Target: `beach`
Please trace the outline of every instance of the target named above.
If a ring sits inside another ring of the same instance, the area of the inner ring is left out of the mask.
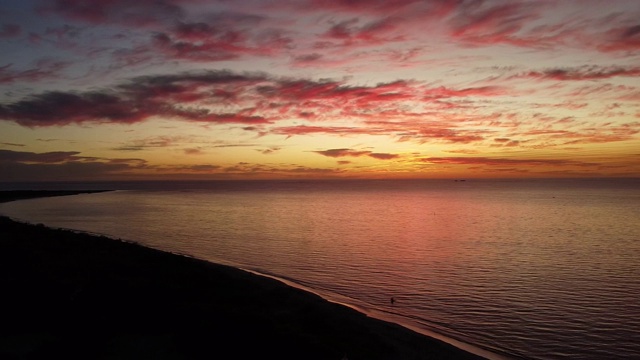
[[[0,334],[0,357],[4,359],[31,359],[56,357],[106,359],[140,358],[171,359],[219,358],[253,359],[258,358],[305,359],[482,359],[477,356],[440,341],[414,332],[395,324],[375,319],[345,306],[329,302],[316,295],[287,285],[277,280],[230,267],[143,247],[136,244],[105,237],[18,222],[0,216],[0,257],[3,319]],[[1,192],[0,202],[43,196],[71,195],[75,192]]]

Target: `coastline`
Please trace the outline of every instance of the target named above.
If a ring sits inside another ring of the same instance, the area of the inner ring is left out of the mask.
[[[156,250],[104,237],[17,222],[0,216],[2,283],[5,295],[3,309],[10,310],[0,335],[0,352],[3,358],[38,358],[58,354],[67,357],[148,357],[174,359],[224,355],[246,358],[364,359],[478,359],[482,357],[395,324],[376,319],[345,306],[327,301],[317,295],[286,284],[281,281],[235,268]],[[91,191],[68,192],[29,192],[28,197],[72,195]],[[0,201],[18,200],[16,192],[1,192]]]

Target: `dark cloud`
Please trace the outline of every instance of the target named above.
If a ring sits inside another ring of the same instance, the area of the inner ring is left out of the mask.
[[[250,116],[229,113],[217,114],[203,108],[192,108],[176,105],[176,102],[194,101],[206,96],[198,93],[199,87],[246,81],[251,82],[262,77],[235,75],[223,71],[219,72],[207,72],[196,75],[146,77],[136,78],[130,82],[103,91],[71,92],[54,91],[38,94],[8,105],[0,105],[0,119],[14,121],[21,125],[30,127],[60,125],[90,122],[134,123],[149,119],[154,116],[174,117],[194,121],[215,123],[266,124],[267,120],[259,116]]]
[[[635,24],[635,25],[612,28],[605,35],[605,40],[597,47],[602,51],[608,52],[613,51],[625,51],[634,52],[640,50],[640,24]],[[636,17],[635,21],[637,21]]]
[[[182,166],[178,168],[184,170],[189,170],[199,172],[209,172],[217,170],[221,168],[221,167],[217,165],[205,164],[198,164],[200,165],[196,165]]]
[[[3,24],[0,28],[0,38],[8,38],[15,37],[21,34],[21,28],[19,25],[10,23],[8,24]]]
[[[39,163],[35,164],[17,163],[0,163],[0,181],[65,181],[109,179],[131,170],[131,166],[124,163],[109,163],[94,161],[96,162],[69,162],[58,164],[45,164]]]
[[[55,14],[70,19],[95,24],[122,24],[132,26],[148,26],[176,21],[184,17],[185,14],[183,8],[179,5],[180,1],[162,0],[141,0],[137,1],[119,0],[111,0],[107,1],[99,0],[55,0],[44,2],[39,10],[45,13]]]
[[[322,35],[326,39],[340,41],[336,45],[353,47],[363,45],[372,45],[401,40],[401,36],[392,34],[397,29],[396,20],[391,18],[386,17],[371,21],[361,25],[359,18],[354,18],[341,21],[332,25],[326,33]]]
[[[156,109],[150,107],[151,104],[139,104],[129,99],[105,92],[98,92],[76,93],[53,91],[31,96],[27,99],[8,105],[0,105],[0,118],[12,120],[21,125],[31,127],[40,126],[65,125],[73,123],[94,122],[135,123],[143,120],[157,113]]]
[[[193,42],[176,39],[171,37],[165,33],[158,33],[153,36],[153,44],[156,49],[162,52],[170,58],[202,62],[225,61],[239,58],[239,52],[246,52],[246,50],[232,42],[222,42],[217,40],[207,41],[197,41]]]
[[[308,6],[314,9],[327,9],[337,11],[344,11],[358,13],[364,13],[387,14],[391,12],[395,12],[405,8],[413,4],[422,4],[434,1],[412,0],[311,0]]]
[[[80,152],[73,151],[67,152],[60,151],[54,152],[39,153],[27,152],[22,152],[7,150],[0,150],[0,162],[5,163],[15,162],[22,163],[58,163],[83,159],[83,157],[79,157]]]
[[[371,153],[367,156],[377,159],[382,160],[386,160],[395,159],[401,157],[397,154],[383,153]]]
[[[350,149],[343,148],[341,149],[333,149],[318,151],[314,151],[314,152],[324,156],[331,157],[343,157],[347,156],[356,157],[367,155],[371,153],[370,151],[358,151]]]
[[[257,150],[263,154],[267,155],[272,154],[277,152],[282,149],[279,147],[271,147],[267,149]]]
[[[590,66],[581,66],[583,67],[561,68],[554,68],[541,71],[532,71],[512,76],[511,78],[524,78],[541,79],[559,81],[599,80],[602,79],[607,79],[615,77],[636,77],[640,76],[640,67],[612,67]]]
[[[22,144],[6,142],[4,142],[0,143],[0,144],[8,146],[19,147],[23,147],[26,145]]]
[[[314,151],[314,152],[324,156],[337,158],[342,157],[359,157],[366,156],[374,158],[380,160],[388,160],[392,159],[399,158],[399,155],[395,154],[383,153],[374,153],[370,151],[355,150],[351,149],[343,148],[338,149],[331,149],[319,151]]]
[[[263,26],[258,27],[266,18],[257,15],[237,13],[218,13],[216,14],[208,14],[205,21],[177,21],[175,25],[163,28],[152,36],[151,46],[168,58],[200,62],[225,61],[239,58],[246,55],[261,56],[270,55],[277,51],[290,48],[292,40],[285,35],[283,31]]]
[[[371,134],[372,130],[366,128],[352,127],[321,126],[316,126],[298,125],[300,126],[280,127],[271,130],[271,133],[281,135],[285,135],[289,137],[296,135],[323,134],[342,135]]]
[[[426,99],[440,99],[456,97],[483,96],[498,96],[506,94],[507,92],[506,88],[495,86],[484,86],[482,87],[473,87],[460,89],[456,89],[444,87],[433,88],[424,90],[424,95]]]
[[[111,159],[81,156],[78,151],[65,151],[38,153],[30,152],[22,152],[6,150],[0,150],[0,181],[60,181],[96,179],[102,179],[124,174],[134,170],[147,167],[146,161],[141,159]]]
[[[126,151],[137,151],[144,150],[150,148],[158,148],[169,147],[182,140],[180,137],[173,136],[158,136],[156,137],[150,137],[142,139],[137,139],[129,141],[124,144],[113,149],[113,150]]]
[[[197,148],[187,148],[183,150],[186,155],[201,155],[205,153],[201,150],[202,149]]]
[[[202,71],[167,75],[137,77],[107,89],[82,92],[52,91],[33,95],[13,103],[0,105],[0,119],[12,121],[30,127],[61,125],[76,123],[116,123],[129,124],[144,121],[154,117],[173,118],[211,124],[241,124],[254,126],[271,124],[280,119],[288,119],[293,116],[307,118],[346,116],[367,117],[383,110],[388,113],[393,108],[401,108],[403,101],[418,102],[433,102],[444,98],[474,96],[495,96],[504,93],[503,89],[495,87],[464,88],[459,90],[442,87],[430,89],[421,84],[405,81],[398,81],[367,86],[350,86],[338,81],[324,80],[318,81],[270,77],[260,73],[235,73],[227,71]],[[211,108],[230,105],[243,108],[235,112],[215,113]],[[359,128],[341,129],[348,133],[359,132]],[[279,133],[295,132],[295,129],[278,129]],[[396,114],[401,115],[407,110],[398,110]],[[314,131],[309,127],[298,130]]]
[[[451,143],[457,143],[466,144],[484,140],[483,131],[459,130],[455,129],[456,124],[449,124],[448,128],[446,123],[442,125],[430,127],[417,124],[413,128],[417,129],[413,131],[406,131],[398,134],[400,141],[407,141],[411,140],[420,142],[422,143],[430,141],[441,141]]]
[[[499,166],[581,166],[595,166],[599,164],[572,160],[556,159],[526,159],[504,158],[478,157],[431,157],[419,159],[420,161],[428,163],[443,164],[472,165]]]
[[[15,69],[14,64],[8,64],[0,67],[0,84],[8,84],[18,82],[33,82],[58,78],[61,76],[62,71],[68,67],[69,63],[58,61],[52,61],[47,59],[43,59],[36,62],[35,67],[24,70]]]
[[[451,35],[455,38],[465,42],[480,44],[507,43],[524,45],[518,34],[526,25],[540,17],[539,10],[541,4],[512,1],[507,2],[499,1],[486,2],[482,1],[466,1],[460,3],[450,21],[451,27]]]
[[[313,63],[323,58],[323,55],[318,53],[313,53],[309,54],[301,55],[294,57],[293,61],[296,63]]]

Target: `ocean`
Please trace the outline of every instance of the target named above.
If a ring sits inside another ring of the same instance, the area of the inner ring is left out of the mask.
[[[36,223],[103,234],[155,248],[205,259],[276,277],[374,316],[449,340],[458,346],[489,350],[494,358],[567,359],[640,359],[640,180],[469,180],[465,181],[407,180],[243,181],[63,184],[54,187],[116,188],[113,192],[36,199],[0,204],[0,214]]]

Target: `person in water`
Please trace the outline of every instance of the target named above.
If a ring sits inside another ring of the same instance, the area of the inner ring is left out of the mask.
[[[395,298],[393,297],[391,297],[390,302],[392,305],[395,303]]]

